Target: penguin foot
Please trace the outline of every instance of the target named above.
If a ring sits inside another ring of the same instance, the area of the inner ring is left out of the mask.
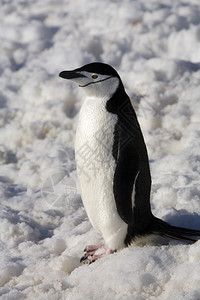
[[[80,262],[83,262],[85,264],[90,264],[100,258],[109,254],[111,254],[115,252],[116,251],[114,251],[108,247],[104,245],[97,246],[95,245],[88,245],[84,250],[85,254],[81,257]],[[97,250],[99,253],[95,254]],[[104,252],[100,251],[103,250],[104,250]]]

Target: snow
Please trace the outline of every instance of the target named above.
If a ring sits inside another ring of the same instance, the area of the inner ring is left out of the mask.
[[[167,245],[125,248],[117,253],[107,256],[88,266],[78,263],[86,244],[102,244],[102,239],[91,227],[81,201],[76,175],[74,156],[74,138],[78,115],[84,95],[82,90],[58,77],[59,72],[66,69],[76,68],[93,61],[102,61],[113,65],[120,74],[137,113],[148,148],[153,183],[151,200],[153,213],[172,224],[196,229],[200,229],[200,104],[200,9],[199,0],[134,0],[113,1],[65,0],[28,0],[0,0],[0,7],[0,164],[0,254],[0,294],[2,300],[29,299],[74,299],[200,299],[200,242],[190,245],[174,241]]]

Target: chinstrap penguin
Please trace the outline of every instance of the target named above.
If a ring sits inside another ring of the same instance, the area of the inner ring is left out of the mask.
[[[78,178],[80,184],[82,200],[89,219],[92,225],[102,236],[105,242],[105,246],[98,246],[90,245],[85,248],[85,255],[80,259],[86,263],[90,263],[103,256],[114,252],[128,245],[137,240],[145,241],[156,236],[160,236],[192,242],[196,241],[195,237],[200,236],[200,230],[195,230],[177,227],[171,225],[157,218],[152,214],[150,203],[151,179],[148,156],[144,139],[134,110],[130,100],[126,93],[122,82],[116,70],[109,65],[103,63],[95,62],[83,66],[74,70],[61,72],[59,76],[73,81],[83,88],[88,95],[81,107],[75,142],[75,154]],[[104,251],[99,254],[99,249]]]

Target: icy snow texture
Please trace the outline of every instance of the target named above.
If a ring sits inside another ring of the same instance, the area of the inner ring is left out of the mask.
[[[0,223],[1,251],[0,274],[1,300],[38,299],[42,300],[73,299],[200,299],[200,242],[190,245],[174,242],[167,246],[131,247],[104,258],[89,266],[80,265],[79,260],[85,245],[103,242],[91,226],[82,205],[76,181],[74,154],[74,137],[78,114],[85,93],[72,84],[59,78],[58,73],[65,69],[75,68],[93,61],[102,61],[113,65],[119,72],[136,110],[147,143],[153,180],[152,195],[152,208],[155,215],[176,225],[200,229],[200,9],[199,0],[151,0],[121,1],[92,0],[61,1],[50,0],[8,1],[0,0],[0,9],[0,180]]]

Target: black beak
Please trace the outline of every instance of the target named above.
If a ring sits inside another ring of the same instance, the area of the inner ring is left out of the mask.
[[[73,71],[63,71],[58,75],[62,78],[67,79],[71,79],[83,77],[87,77],[85,76],[84,75],[80,73],[75,70],[71,70]]]

